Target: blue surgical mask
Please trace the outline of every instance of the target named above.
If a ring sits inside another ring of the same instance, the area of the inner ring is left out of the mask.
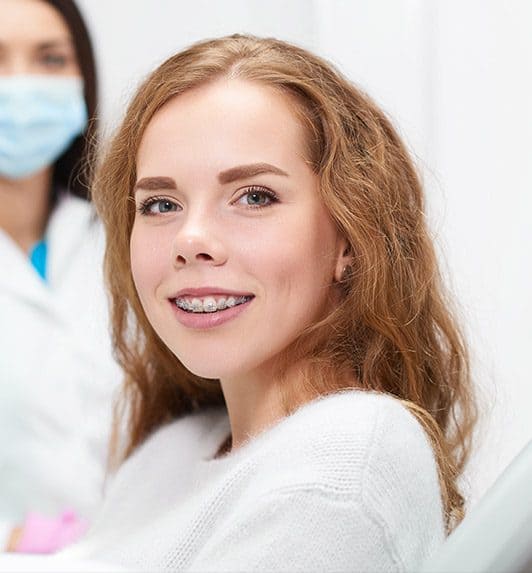
[[[87,112],[83,94],[83,83],[80,78],[70,77],[25,76],[0,76],[0,176],[11,179],[18,179],[26,177],[54,163],[69,146],[75,138],[83,132],[87,124]]]

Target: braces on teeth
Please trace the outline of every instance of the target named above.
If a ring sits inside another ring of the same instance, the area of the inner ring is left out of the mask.
[[[230,308],[251,300],[252,296],[247,296],[235,297],[231,296],[227,298],[220,298],[217,300],[213,297],[206,297],[205,299],[193,298],[189,300],[180,298],[175,300],[175,304],[184,311],[198,313],[209,313]]]

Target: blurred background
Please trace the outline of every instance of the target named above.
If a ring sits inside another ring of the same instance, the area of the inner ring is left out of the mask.
[[[131,95],[141,79],[168,56],[196,40],[238,32],[277,37],[301,45],[329,59],[380,104],[390,116],[415,157],[426,186],[427,209],[449,287],[454,294],[472,350],[473,374],[480,396],[482,416],[475,452],[466,476],[465,489],[474,505],[517,452],[532,438],[532,378],[528,361],[532,346],[532,3],[527,0],[196,0],[78,0],[89,23],[100,65],[102,110],[105,131],[110,131],[119,120]]]

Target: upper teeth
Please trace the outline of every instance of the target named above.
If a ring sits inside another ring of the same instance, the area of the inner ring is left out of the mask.
[[[251,297],[247,296],[234,297],[234,296],[216,298],[209,296],[202,299],[198,298],[193,298],[189,299],[185,298],[176,298],[175,303],[178,307],[186,311],[199,313],[202,312],[213,312],[238,305],[250,300]]]

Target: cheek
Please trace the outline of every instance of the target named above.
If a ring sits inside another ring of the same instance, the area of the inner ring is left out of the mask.
[[[324,306],[333,283],[335,265],[336,233],[332,223],[320,213],[306,211],[305,216],[292,217],[279,226],[266,243],[262,243],[261,257],[254,257],[254,273],[261,277],[266,287],[266,296],[272,303],[282,303],[279,308],[288,313],[307,316],[311,320]],[[254,253],[258,252],[257,246]]]
[[[161,280],[166,262],[162,248],[161,241],[157,240],[157,235],[152,236],[151,234],[144,231],[141,227],[134,225],[130,240],[130,254],[132,275],[139,297],[144,305],[149,302],[157,287]]]

